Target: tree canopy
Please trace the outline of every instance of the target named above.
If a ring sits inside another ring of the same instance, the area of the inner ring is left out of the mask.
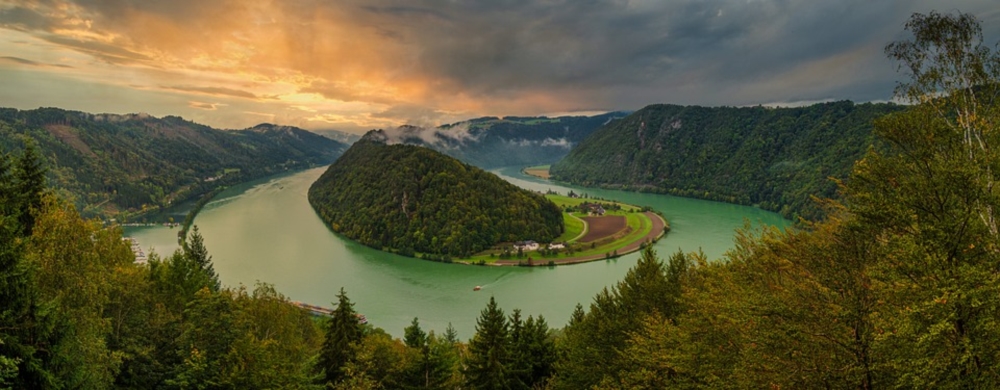
[[[674,105],[652,105],[602,127],[578,145],[564,159],[551,166],[552,179],[583,185],[655,192],[756,206],[778,212],[787,218],[804,217],[811,219],[821,217],[822,211],[810,197],[831,198],[837,197],[837,184],[829,178],[846,179],[855,161],[861,158],[873,143],[872,122],[877,117],[901,110],[901,106],[890,104],[856,104],[845,100],[797,108],[680,106]]]
[[[389,145],[366,138],[356,143],[313,184],[309,191],[309,200],[319,216],[336,232],[378,249],[389,248],[408,255],[418,252],[437,255],[466,256],[485,250],[498,243],[525,240],[544,242],[557,238],[564,230],[561,210],[544,196],[517,187],[490,173],[429,149],[408,145]]]

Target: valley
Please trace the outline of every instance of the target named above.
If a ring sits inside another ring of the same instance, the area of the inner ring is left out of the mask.
[[[587,304],[600,290],[620,280],[637,261],[639,253],[628,254],[615,259],[561,267],[489,267],[465,266],[418,260],[373,249],[330,233],[305,199],[309,187],[326,168],[315,168],[231,187],[209,202],[195,220],[213,257],[215,268],[224,284],[252,286],[258,280],[267,281],[294,300],[329,307],[341,285],[349,292],[358,312],[365,314],[369,321],[393,335],[401,337],[403,328],[418,314],[425,329],[444,329],[451,323],[463,339],[473,335],[476,316],[492,295],[506,309],[520,308],[526,312],[544,315],[554,327],[563,325],[577,303]],[[562,185],[521,174],[521,167],[509,167],[491,171],[510,183],[534,191],[576,192],[629,204],[649,206],[670,221],[671,232],[652,246],[663,256],[681,249],[687,252],[703,251],[708,259],[718,259],[734,246],[733,232],[748,221],[757,226],[790,226],[791,222],[774,213],[750,207],[673,196]],[[163,256],[177,248],[176,230],[158,226],[127,228],[125,233],[138,239],[144,249],[151,248]],[[482,286],[482,291],[472,292],[473,286]]]
[[[11,1],[0,9],[0,115],[0,389],[438,389],[1000,389],[1000,78],[999,9],[996,1],[850,2],[721,1],[715,2],[302,2]]]

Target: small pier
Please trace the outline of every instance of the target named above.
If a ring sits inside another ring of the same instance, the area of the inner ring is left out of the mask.
[[[297,301],[292,301],[291,303],[296,306],[304,310],[308,311],[311,315],[321,317],[332,317],[333,309],[323,307],[309,304]],[[356,314],[359,324],[366,324],[369,322],[363,314]]]
[[[123,241],[129,243],[131,249],[135,256],[135,263],[141,264],[145,264],[148,262],[148,258],[141,247],[137,239],[132,237],[122,237]]]

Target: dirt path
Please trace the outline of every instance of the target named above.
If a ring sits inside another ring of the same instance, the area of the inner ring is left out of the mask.
[[[574,242],[578,241],[581,237],[585,236],[588,232],[589,227],[586,221],[578,217],[577,217],[571,213],[566,213],[572,218],[573,218],[582,222],[584,227],[582,231],[575,237],[567,241],[570,242]]]
[[[651,212],[644,213],[653,223],[653,229],[646,235],[640,239],[622,248],[618,249],[618,254],[622,255],[638,251],[642,243],[655,240],[661,237],[664,233],[665,222],[661,216]],[[552,259],[550,260],[556,265],[575,264],[607,259],[604,254],[593,255],[570,258]],[[527,260],[499,260],[492,264],[499,266],[517,266],[519,262]],[[541,258],[542,259],[535,260],[533,266],[548,266],[550,259]]]

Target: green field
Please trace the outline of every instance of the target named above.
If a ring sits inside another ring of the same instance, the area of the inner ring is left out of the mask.
[[[619,202],[590,198],[574,198],[562,195],[549,194],[545,197],[561,208],[565,208],[567,206],[575,206],[584,203],[592,203],[615,204],[620,205],[623,211],[638,211],[642,209],[640,207]]]
[[[527,260],[530,256],[535,262],[609,254],[641,239],[652,230],[653,224],[649,217],[642,213],[640,207],[619,202],[596,199],[572,198],[568,196],[549,194],[545,197],[563,209],[568,206],[574,206],[584,203],[596,202],[606,204],[617,204],[623,209],[619,211],[609,211],[604,215],[609,216],[617,215],[625,216],[627,226],[632,230],[626,235],[610,242],[592,243],[579,243],[575,241],[586,234],[587,227],[585,222],[579,218],[587,215],[578,212],[573,214],[563,212],[565,232],[552,242],[564,242],[574,250],[571,254],[565,251],[560,253],[543,255],[538,252],[525,253],[521,259],[513,258],[508,260]],[[471,258],[456,261],[471,263],[484,262],[488,264],[501,260],[498,256],[502,251],[499,247],[475,255]]]

